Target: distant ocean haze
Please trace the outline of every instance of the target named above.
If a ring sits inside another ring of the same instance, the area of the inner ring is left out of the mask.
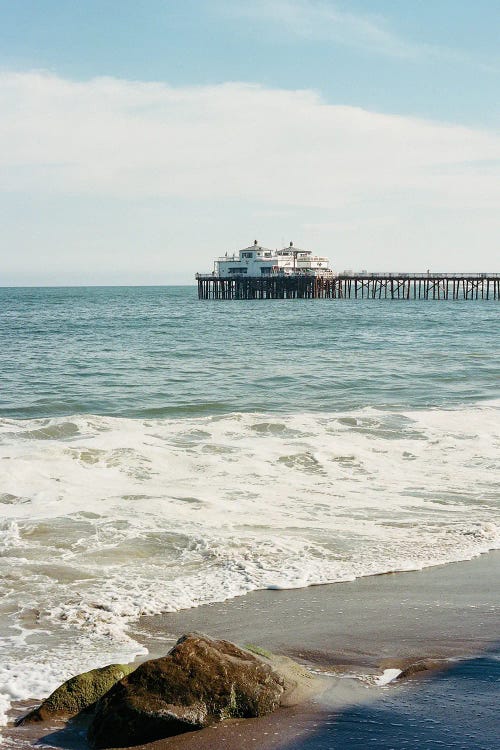
[[[0,569],[4,582],[0,613],[0,708],[11,699],[42,695],[76,671],[131,657],[141,649],[127,630],[136,617],[221,600],[261,588],[297,587],[466,559],[499,546],[499,381],[498,302],[346,300],[198,301],[195,287],[0,289]]]

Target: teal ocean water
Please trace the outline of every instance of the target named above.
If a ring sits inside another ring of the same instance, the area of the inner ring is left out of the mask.
[[[357,300],[198,301],[195,287],[0,289],[0,683],[0,714],[11,699],[43,694],[74,672],[133,656],[139,649],[128,628],[139,616],[222,600],[260,588],[296,587],[466,559],[499,546],[500,355],[498,302]]]
[[[498,336],[499,310],[497,302],[414,302],[305,300],[285,300],[199,303],[194,287],[144,288],[106,288],[0,289],[0,416],[17,418],[48,417],[85,413],[132,417],[196,416],[251,411],[340,411],[368,406],[398,408],[453,406],[498,397],[499,355]]]

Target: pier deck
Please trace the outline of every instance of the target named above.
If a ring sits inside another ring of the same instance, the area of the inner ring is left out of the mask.
[[[435,274],[431,273],[417,274],[346,274],[333,277],[305,275],[307,274],[265,276],[261,278],[244,276],[222,277],[209,274],[196,274],[199,299],[245,300],[254,299],[285,299],[289,298],[310,299],[408,299],[437,300],[458,299],[471,300],[475,299],[492,300],[500,300],[500,274]]]

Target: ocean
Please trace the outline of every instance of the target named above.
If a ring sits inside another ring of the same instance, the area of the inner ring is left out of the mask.
[[[299,587],[468,559],[500,546],[498,460],[500,444],[500,361],[498,301],[290,300],[246,301],[198,301],[195,287],[0,288],[0,715],[12,700],[43,696],[71,674],[111,662],[131,660],[141,649],[129,630],[141,615],[173,611],[238,596],[257,589]]]

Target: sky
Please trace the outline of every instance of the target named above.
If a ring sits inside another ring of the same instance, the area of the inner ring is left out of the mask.
[[[500,272],[500,1],[491,0],[203,0],[0,0],[0,285],[190,284],[196,271],[211,271],[213,258],[258,242],[272,248],[293,244],[327,255],[334,270]]]

